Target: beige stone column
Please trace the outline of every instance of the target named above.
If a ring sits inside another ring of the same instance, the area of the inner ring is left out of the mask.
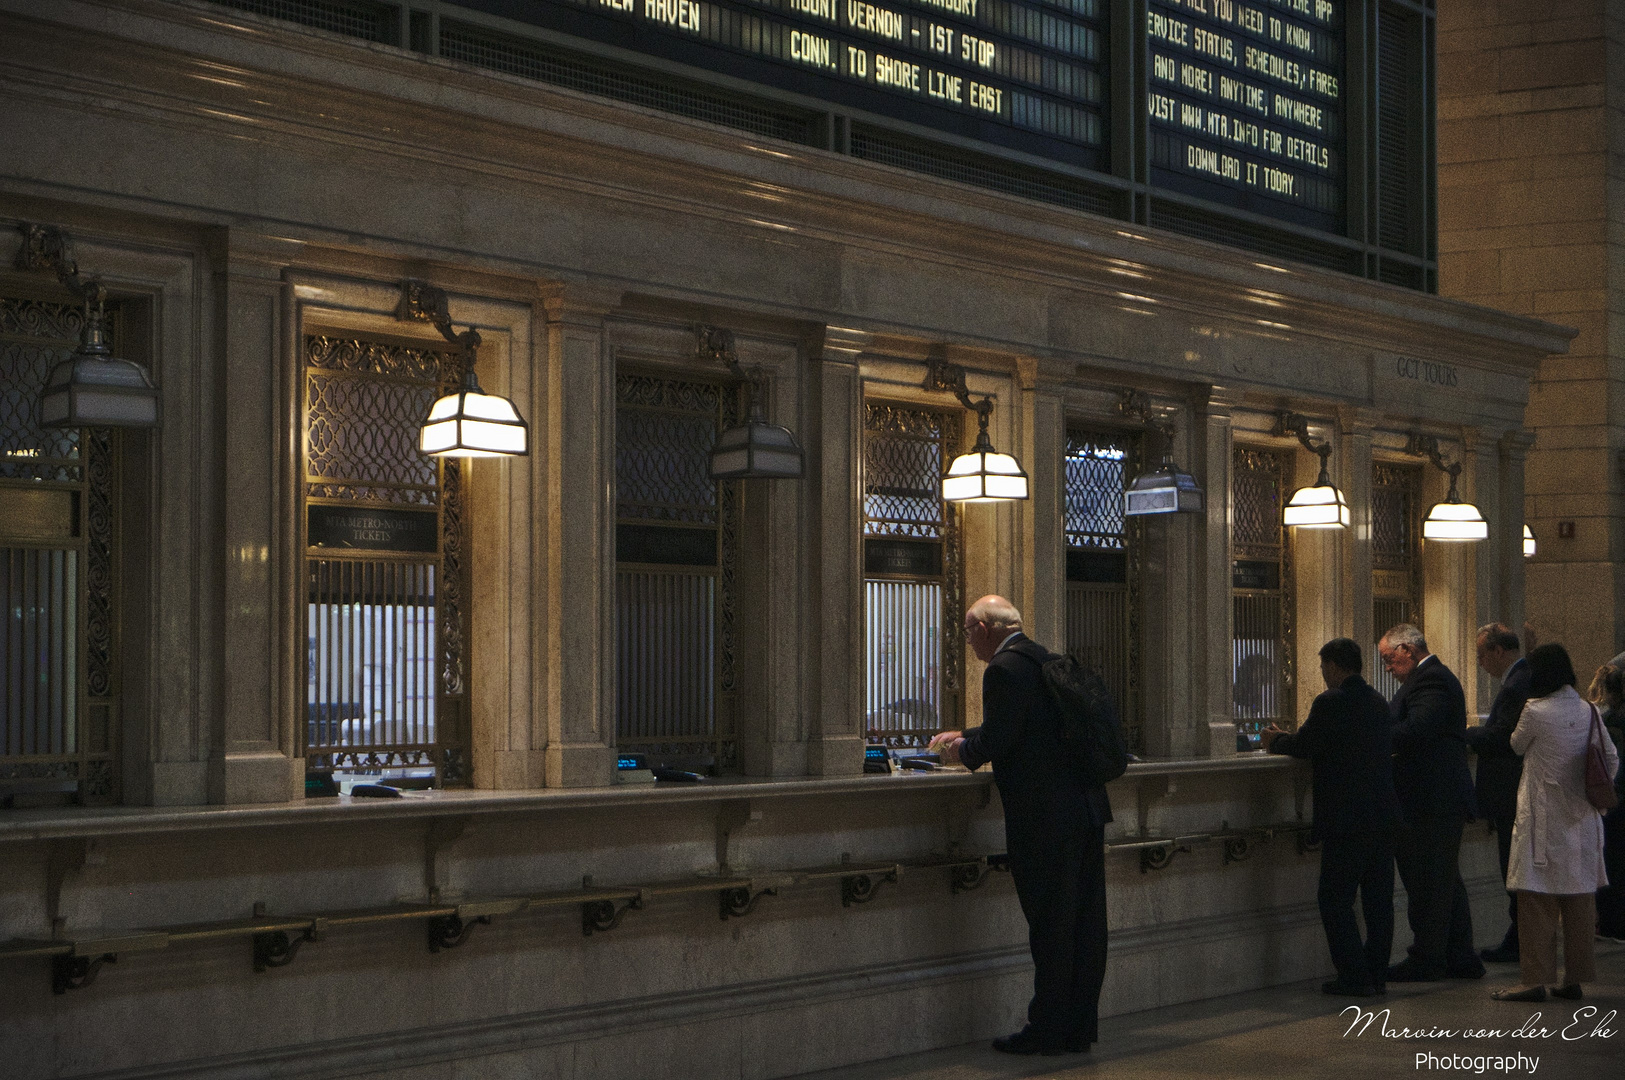
[[[1365,677],[1370,680],[1379,662],[1374,650],[1376,635],[1386,629],[1373,626],[1372,485],[1373,466],[1372,429],[1381,417],[1376,411],[1352,406],[1338,409],[1338,465],[1333,478],[1343,492],[1350,508],[1351,525],[1342,539],[1340,564],[1337,568],[1343,605],[1336,633],[1348,636],[1361,646],[1365,661]],[[1314,667],[1300,667],[1301,681],[1315,682]]]
[[[217,431],[221,521],[217,535],[222,568],[218,643],[220,704],[210,719],[208,790],[210,802],[231,804],[284,802],[303,794],[302,759],[297,759],[292,719],[303,714],[302,702],[285,700],[283,676],[291,634],[282,633],[288,616],[279,600],[277,573],[284,556],[277,512],[286,505],[289,414],[283,376],[293,359],[288,334],[289,293],[278,266],[234,254],[229,257],[223,283],[224,319],[217,415],[230,417]]]
[[[807,750],[807,770],[810,775],[853,775],[862,771],[863,746],[865,628],[861,556],[863,391],[857,360],[869,340],[865,333],[828,326],[817,344],[815,375],[808,382],[815,403],[808,416],[816,425],[808,432],[809,466],[805,482],[811,484],[821,528],[809,540],[806,556],[814,567],[816,631],[811,645],[810,685],[815,689]]]
[[[1174,424],[1173,444],[1167,448],[1178,466],[1191,469],[1207,493],[1207,514],[1160,514],[1129,519],[1130,542],[1139,544],[1141,695],[1144,705],[1143,751],[1151,756],[1199,756],[1207,753],[1207,629],[1202,613],[1207,607],[1203,592],[1209,578],[1204,565],[1209,523],[1215,514],[1223,528],[1228,481],[1223,482],[1217,499],[1202,470],[1208,417],[1199,414],[1193,422],[1187,402],[1180,402],[1168,417]],[[1162,433],[1146,430],[1143,470],[1156,469],[1165,450]],[[1229,450],[1222,455],[1228,476]],[[1221,609],[1230,612],[1227,592]]]
[[[536,669],[544,673],[545,775],[547,787],[602,786],[613,781],[615,724],[614,643],[614,369],[606,344],[604,318],[620,301],[619,291],[556,283],[543,289],[543,302],[547,317],[547,353],[537,380],[543,404],[535,435],[535,505],[545,508],[542,521],[544,584],[536,606],[541,624],[534,629],[545,653]]]
[[[1496,618],[1522,637],[1525,614],[1525,560],[1523,554],[1523,529],[1525,522],[1525,491],[1524,470],[1528,455],[1535,442],[1535,432],[1514,428],[1504,433],[1499,440],[1499,470],[1500,516],[1490,527],[1500,532],[1502,547],[1499,563],[1500,592]]]
[[[1066,574],[1064,525],[1065,503],[1065,416],[1062,396],[1050,388],[1040,388],[1023,378],[1021,398],[1027,438],[1022,441],[1018,458],[1029,475],[1029,499],[1019,517],[1015,541],[1022,549],[1021,597],[1013,598],[1023,615],[1028,633],[1053,651],[1065,651]]]
[[[1200,670],[1193,672],[1193,696],[1200,706],[1186,718],[1169,715],[1167,727],[1167,752],[1175,757],[1221,755],[1235,752],[1232,690],[1233,658],[1231,465],[1233,436],[1231,411],[1241,398],[1228,388],[1213,386],[1206,403],[1197,411],[1196,460],[1191,468],[1206,494],[1207,512],[1193,562],[1190,621],[1191,656],[1201,656]]]
[[[1489,677],[1476,664],[1476,627],[1498,619],[1503,608],[1501,585],[1505,576],[1504,564],[1509,553],[1521,558],[1521,511],[1507,512],[1501,478],[1501,449],[1496,432],[1473,431],[1463,448],[1462,498],[1475,503],[1487,521],[1488,533],[1486,541],[1468,545],[1468,567],[1475,600],[1471,614],[1460,630],[1457,674],[1467,692],[1469,713],[1486,713],[1493,698],[1493,687]],[[1509,528],[1516,531],[1519,543],[1510,544]]]

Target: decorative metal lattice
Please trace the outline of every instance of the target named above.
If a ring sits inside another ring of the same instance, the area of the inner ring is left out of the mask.
[[[55,505],[81,523],[71,530],[63,523],[58,538],[43,545],[37,533],[14,545],[7,542],[8,514],[0,512],[0,685],[10,685],[14,692],[0,696],[0,778],[66,793],[49,785],[64,785],[84,804],[118,801],[118,757],[117,582],[117,435],[106,429],[49,429],[39,426],[36,404],[52,365],[72,355],[84,326],[84,309],[72,304],[0,296],[0,504],[11,491],[27,499],[62,499]],[[115,338],[119,327],[116,309],[110,313]]]
[[[1103,674],[1117,701],[1131,749],[1143,749],[1140,549],[1137,542],[1143,525],[1124,516],[1123,493],[1126,481],[1140,469],[1140,438],[1132,434],[1068,427],[1064,461],[1065,539],[1069,547],[1094,551],[1121,560],[1122,582],[1066,582],[1066,650]]]
[[[1380,463],[1373,463],[1371,504],[1372,512],[1372,559],[1375,568],[1409,571],[1418,545],[1418,528],[1415,516],[1420,484],[1420,468]]]
[[[865,403],[864,482],[865,535],[913,537],[937,539],[944,536],[948,517],[941,491],[951,428],[957,445],[958,422],[949,414],[881,403]]]
[[[49,429],[39,425],[37,414],[38,400],[53,365],[70,357],[85,325],[83,306],[43,301],[0,298],[0,478],[74,483],[80,479],[79,429]]]
[[[944,727],[956,724],[963,695],[963,650],[958,633],[948,631],[961,625],[965,602],[962,574],[962,542],[957,515],[942,498],[941,483],[947,461],[961,444],[962,414],[879,402],[866,402],[864,441],[864,536],[938,540],[942,543],[942,574],[915,578],[916,585],[940,585],[941,611],[932,658],[941,686],[939,714]],[[896,704],[888,701],[870,710],[869,738],[911,746],[919,733],[895,734],[893,721],[879,715]],[[868,615],[869,678],[886,663],[885,651],[893,647],[872,609]],[[878,581],[869,581],[865,604],[873,608]],[[936,701],[935,695],[914,693],[914,698]]]
[[[308,496],[433,506],[436,496],[436,461],[417,450],[418,429],[438,394],[455,386],[461,373],[461,357],[455,352],[311,335],[306,339],[307,451],[307,492]]]
[[[415,506],[437,508],[438,552],[426,557],[358,549],[312,548],[306,563],[310,591],[311,645],[306,676],[310,691],[304,744],[308,768],[317,771],[435,768],[439,786],[467,786],[469,751],[468,564],[465,478],[461,461],[434,459],[417,449],[418,429],[436,397],[461,386],[463,357],[455,351],[311,334],[305,340],[306,495],[310,505]]]
[[[1065,523],[1066,541],[1069,546],[1122,550],[1126,545],[1124,494],[1129,464],[1129,439],[1125,436],[1068,429],[1065,457]]]
[[[711,479],[708,459],[720,430],[738,422],[740,410],[738,389],[716,383],[626,371],[616,378],[616,468],[618,520],[627,525],[674,527],[691,537],[697,527],[712,526],[717,545],[716,567],[653,567],[617,571],[617,744],[659,758],[709,758],[719,772],[737,769],[737,753],[731,720],[736,675],[738,556],[742,518],[739,483]]]
[[[723,397],[733,397],[714,384],[627,373],[617,377],[616,450],[617,512],[620,519],[710,525],[718,524],[718,486],[709,475],[709,454],[716,441]]]
[[[1234,448],[1232,482],[1234,524],[1232,540],[1237,558],[1279,558],[1284,544],[1283,493],[1286,487],[1286,455],[1273,450],[1238,447]]]
[[[1254,732],[1273,722],[1290,728],[1294,722],[1295,659],[1289,535],[1282,522],[1282,505],[1288,485],[1289,454],[1275,450],[1234,446],[1232,460],[1233,551],[1237,561],[1238,583],[1232,590],[1233,715],[1239,731]]]

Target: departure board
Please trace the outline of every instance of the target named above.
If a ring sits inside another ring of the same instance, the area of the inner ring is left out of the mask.
[[[457,0],[463,6],[811,96],[828,102],[1093,169],[1105,167],[1106,64],[1105,0]]]
[[[1345,185],[1343,159],[1343,0],[1150,0],[1147,16],[1149,85],[1147,103],[1152,184],[1281,219],[1335,231],[1342,219]]]

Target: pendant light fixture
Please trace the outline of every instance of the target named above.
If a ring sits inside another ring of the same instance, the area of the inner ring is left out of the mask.
[[[737,361],[732,330],[702,326],[697,328],[699,339],[697,352],[702,358],[722,362],[744,386],[748,419],[721,432],[710,456],[710,474],[713,479],[797,479],[804,474],[804,453],[789,428],[767,422],[761,403],[766,396],[760,366],[745,371]]]
[[[1124,492],[1124,516],[1143,516],[1182,513],[1205,513],[1205,493],[1191,474],[1182,471],[1174,461],[1172,451],[1175,429],[1170,419],[1153,415],[1146,394],[1139,391],[1124,390],[1118,405],[1118,411],[1123,415],[1137,419],[1160,435],[1165,449],[1159,466],[1134,478]]]
[[[1523,527],[1522,551],[1524,558],[1531,558],[1536,554],[1537,548],[1537,541],[1535,536],[1529,526],[1526,523]]]
[[[1289,527],[1313,529],[1344,529],[1351,524],[1350,510],[1342,493],[1329,478],[1328,464],[1331,448],[1329,441],[1311,439],[1308,418],[1296,413],[1282,412],[1278,416],[1275,432],[1276,436],[1295,436],[1305,448],[1319,457],[1319,471],[1315,484],[1296,490],[1283,511],[1283,524]]]
[[[1410,454],[1426,457],[1440,470],[1449,475],[1449,486],[1446,499],[1432,507],[1423,523],[1422,535],[1424,539],[1452,542],[1476,542],[1485,540],[1488,535],[1488,524],[1476,506],[1459,498],[1458,482],[1462,467],[1459,461],[1445,465],[1437,438],[1430,435],[1412,434],[1408,448]]]
[[[19,227],[26,239],[17,261],[21,269],[50,271],[85,303],[85,321],[80,343],[69,357],[53,366],[38,401],[38,416],[41,426],[53,428],[105,427],[152,428],[159,425],[160,395],[145,367],[138,363],[113,356],[108,344],[105,323],[106,288],[96,279],[83,276],[76,265],[70,237],[58,228],[25,223]]]
[[[965,368],[938,358],[929,360],[924,388],[928,390],[945,390],[953,392],[965,408],[975,412],[978,419],[978,436],[971,450],[954,458],[943,477],[942,492],[945,501],[979,503],[1025,500],[1029,497],[1028,477],[1014,457],[997,451],[991,442],[988,429],[993,403],[991,395],[972,402],[968,389]]]
[[[459,333],[452,328],[445,291],[418,281],[404,282],[398,318],[431,322],[447,341],[459,347],[463,370],[462,387],[435,400],[419,431],[419,449],[428,455],[442,457],[495,457],[528,455],[528,426],[508,398],[483,392],[474,370],[480,336],[472,326]]]

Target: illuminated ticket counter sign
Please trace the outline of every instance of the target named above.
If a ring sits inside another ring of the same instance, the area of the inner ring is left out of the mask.
[[[1147,13],[1148,70],[1147,104],[1152,184],[1313,227],[1337,230],[1344,210],[1344,90],[1343,5],[1329,0],[1151,0]]]

